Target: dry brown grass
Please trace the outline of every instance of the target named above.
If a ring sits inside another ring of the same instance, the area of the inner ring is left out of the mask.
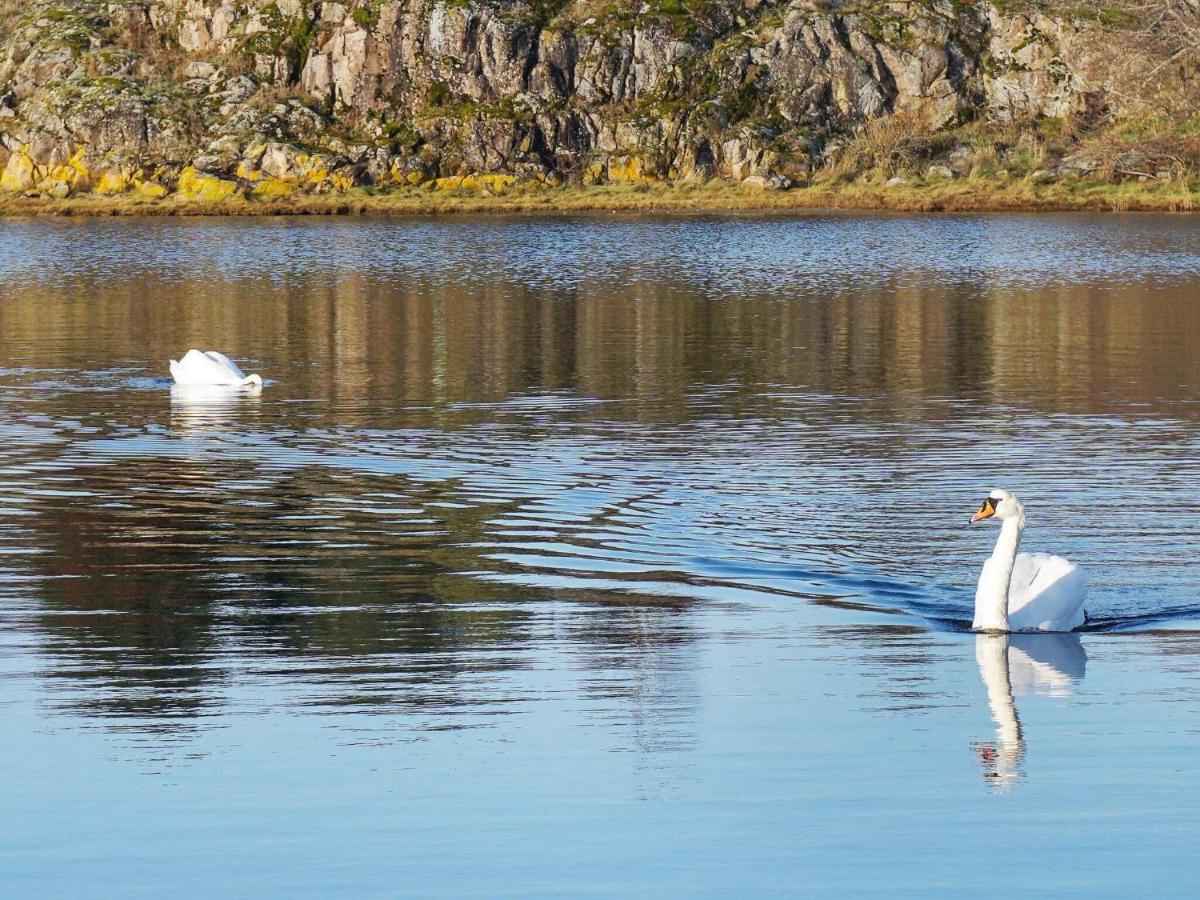
[[[931,130],[919,120],[902,114],[896,114],[887,117],[870,121],[849,137],[827,174],[831,178],[850,178],[868,172],[878,173],[884,177],[910,173],[932,157],[949,149],[954,143],[954,137],[948,133],[940,134]]]
[[[1039,185],[1029,180],[969,179],[890,187],[876,183],[829,183],[779,192],[755,191],[721,182],[698,185],[609,186],[581,188],[522,187],[496,195],[470,191],[434,191],[416,188],[377,193],[358,191],[338,195],[300,196],[266,202],[237,198],[218,203],[187,202],[169,198],[156,201],[125,196],[109,197],[86,195],[62,200],[0,196],[0,214],[12,216],[161,216],[254,215],[431,215],[465,213],[525,213],[601,211],[695,211],[699,212],[808,209],[817,208],[938,212],[1068,210],[1189,212],[1200,206],[1200,185],[1182,180],[1114,183],[1071,180]]]

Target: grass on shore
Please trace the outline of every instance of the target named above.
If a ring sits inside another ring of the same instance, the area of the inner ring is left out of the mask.
[[[152,200],[129,195],[104,196],[88,194],[62,199],[0,195],[0,215],[18,216],[295,215],[424,215],[485,212],[506,213],[594,211],[682,211],[844,209],[939,212],[986,211],[1150,211],[1189,212],[1200,208],[1200,184],[1194,180],[1109,182],[1072,179],[1040,184],[1028,179],[967,178],[959,180],[916,181],[896,186],[865,182],[827,182],[785,191],[765,191],[728,183],[616,185],[577,187],[518,186],[496,194],[474,190],[434,191],[421,187],[379,191],[361,188],[346,193],[318,195],[298,194],[265,202],[238,197],[215,203],[192,202],[171,198]]]

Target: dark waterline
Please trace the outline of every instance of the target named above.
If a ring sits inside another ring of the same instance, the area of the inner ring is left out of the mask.
[[[1188,873],[1165,862],[1186,855],[1194,826],[1200,600],[1191,577],[1200,524],[1191,513],[1200,460],[1200,222],[1171,216],[819,216],[802,217],[0,222],[0,654],[10,779],[0,875],[21,892],[270,893],[619,893],[992,890],[988,860],[1028,858],[1003,887],[1059,893],[1187,892]],[[967,635],[975,577],[996,533],[962,524],[981,494],[999,484],[1019,492],[1029,507],[1027,546],[1068,555],[1090,578],[1088,634],[1002,640]],[[261,395],[223,399],[171,391],[165,361],[193,346],[223,350],[269,380]],[[878,837],[862,870],[864,829]]]

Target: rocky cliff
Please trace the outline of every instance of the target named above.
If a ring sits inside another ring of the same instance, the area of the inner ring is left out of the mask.
[[[639,3],[544,0],[147,0],[143,2],[0,0],[0,191],[58,196],[87,191],[216,200],[235,195],[270,198],[298,191],[328,192],[396,184],[499,189],[519,181],[598,183],[726,178],[782,188],[833,171],[958,178],[985,164],[1037,170],[1044,178],[1105,165],[1114,177],[1177,177],[1191,173],[1195,160],[1182,131],[1197,63],[1187,50],[1154,72],[1156,45],[1135,16],[1019,2],[827,0],[649,0]],[[1086,149],[1099,131],[1146,118],[1170,121],[1169,134],[1149,156],[1135,134],[1104,159]]]

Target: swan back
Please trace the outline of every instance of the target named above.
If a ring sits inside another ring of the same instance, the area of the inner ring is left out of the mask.
[[[244,379],[245,375],[238,365],[225,355],[217,351],[210,350],[204,352],[204,355],[217,364],[222,367],[231,375],[236,377],[240,380]]]

